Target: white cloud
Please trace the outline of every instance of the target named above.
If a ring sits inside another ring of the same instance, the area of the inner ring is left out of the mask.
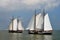
[[[14,10],[28,8],[26,9],[31,9],[40,8],[38,9],[42,8],[49,9],[50,8],[54,8],[60,5],[60,0],[0,0],[0,8],[2,8],[8,10]]]
[[[38,1],[40,0],[23,0],[23,4],[24,3],[28,5],[34,5],[40,2]]]

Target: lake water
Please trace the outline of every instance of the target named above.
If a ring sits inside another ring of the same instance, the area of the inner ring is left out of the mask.
[[[9,32],[5,30],[1,30],[0,33],[0,40],[60,40],[60,31],[58,30],[57,32],[57,30],[52,32],[54,33],[51,35],[45,35],[33,34],[29,34],[27,33],[29,32],[25,31],[22,33],[9,33]]]

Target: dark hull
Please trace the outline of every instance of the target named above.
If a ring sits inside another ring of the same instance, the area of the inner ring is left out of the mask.
[[[47,33],[49,32],[45,33],[41,33],[44,35],[52,35],[52,33]]]
[[[48,30],[50,31],[46,31],[42,32],[43,34],[50,35],[52,34],[52,30]]]
[[[52,31],[39,31],[29,30],[29,32],[28,30],[29,34],[38,34],[47,35],[51,35],[52,33]]]
[[[9,29],[9,33],[22,33],[24,31],[20,30],[16,31],[10,30]]]
[[[22,30],[18,30],[17,33],[22,33],[24,31]]]
[[[9,33],[16,33],[18,31],[9,30]]]

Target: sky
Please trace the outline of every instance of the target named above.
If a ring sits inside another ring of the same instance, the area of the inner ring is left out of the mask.
[[[60,30],[60,17],[59,19],[60,15],[60,0],[0,0],[0,30],[4,30],[9,28],[8,27],[12,17],[13,15],[16,19],[16,17],[21,18],[21,19],[23,23],[24,28],[26,28],[31,18],[34,14],[35,8],[38,15],[38,12],[41,12],[42,9],[46,9],[44,10],[48,13],[51,23],[51,24],[54,30]]]

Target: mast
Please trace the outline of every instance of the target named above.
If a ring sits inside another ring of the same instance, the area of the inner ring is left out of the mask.
[[[14,17],[12,17],[12,31],[13,29],[13,23]]]
[[[42,31],[44,31],[44,22],[45,10],[43,8],[42,13],[43,19],[43,23],[42,27],[43,27]]]
[[[17,17],[17,30],[18,32],[18,27],[19,19]]]
[[[34,21],[34,30],[36,30],[36,10],[35,10]]]

